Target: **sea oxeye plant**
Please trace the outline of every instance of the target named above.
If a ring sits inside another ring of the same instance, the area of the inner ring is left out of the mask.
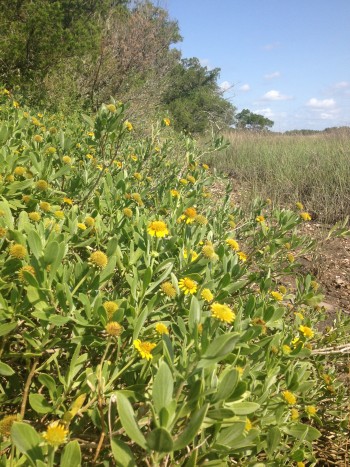
[[[0,331],[1,465],[65,466],[93,465],[141,466],[317,465],[317,446],[327,426],[333,425],[345,436],[347,423],[344,405],[346,390],[329,358],[320,349],[343,340],[348,321],[330,332],[319,326],[326,314],[319,306],[323,296],[312,276],[303,274],[298,259],[313,249],[313,241],[300,233],[300,226],[310,218],[306,211],[273,208],[269,202],[257,199],[247,211],[232,202],[230,187],[218,196],[215,188],[217,180],[194,139],[171,133],[171,121],[163,116],[146,137],[136,137],[125,106],[112,100],[94,115],[70,116],[63,120],[53,115],[39,117],[33,109],[12,106],[6,93],[1,96],[0,151],[1,182],[0,187]],[[220,151],[218,142],[206,151]]]

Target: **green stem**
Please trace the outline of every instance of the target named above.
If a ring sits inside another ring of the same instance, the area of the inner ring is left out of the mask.
[[[111,379],[105,387],[106,392],[109,388],[110,388],[111,384],[123,374],[135,361],[135,357],[134,357]]]

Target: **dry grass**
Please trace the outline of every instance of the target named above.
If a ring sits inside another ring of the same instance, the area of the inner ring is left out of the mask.
[[[256,133],[244,131],[234,131],[228,132],[224,135],[231,145],[221,154],[215,154],[209,162],[222,174],[236,178],[249,187],[249,197],[258,195],[269,198],[277,204],[288,204],[292,205],[297,201],[302,201],[315,218],[330,223],[340,220],[350,213],[350,129],[340,129],[332,131],[309,135],[289,135],[269,133]]]

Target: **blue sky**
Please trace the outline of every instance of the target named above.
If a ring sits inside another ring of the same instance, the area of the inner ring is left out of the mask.
[[[240,110],[246,108],[272,119],[275,123],[273,130],[278,131],[307,128],[321,130],[327,127],[350,125],[350,0],[165,0],[160,4],[168,10],[171,18],[178,20],[183,42],[177,44],[184,58],[197,57],[209,68],[221,67],[219,85],[224,89],[228,89],[224,95]]]

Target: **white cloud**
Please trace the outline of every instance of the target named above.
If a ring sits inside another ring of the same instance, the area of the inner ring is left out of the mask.
[[[275,42],[273,43],[267,44],[262,47],[262,49],[268,51],[278,48],[280,45],[280,43],[279,42]]]
[[[337,89],[345,89],[350,87],[350,83],[346,81],[342,81],[337,83],[333,86]]]
[[[317,110],[320,109],[330,109],[335,107],[336,103],[334,99],[333,98],[327,99],[323,99],[311,98],[306,104],[307,106]]]
[[[262,96],[262,100],[269,101],[280,101],[292,99],[292,97],[290,96],[284,95],[279,92],[281,91],[274,90],[270,90]]]
[[[230,82],[226,81],[222,82],[219,86],[220,90],[223,92],[227,91],[228,90],[232,87],[232,84]]]
[[[320,118],[323,120],[334,120],[336,117],[337,116],[333,113],[331,113],[321,112],[320,114]]]
[[[282,74],[278,71],[274,71],[276,72],[273,72],[269,74],[265,74],[264,77],[265,79],[269,80],[280,77],[281,75]]]
[[[250,85],[247,83],[245,84],[244,84],[241,86],[239,88],[240,91],[245,92],[250,91],[251,89]]]
[[[261,115],[262,115],[267,118],[271,118],[275,116],[275,115],[272,110],[273,109],[269,108],[270,107],[266,108],[254,110],[254,113]]]

